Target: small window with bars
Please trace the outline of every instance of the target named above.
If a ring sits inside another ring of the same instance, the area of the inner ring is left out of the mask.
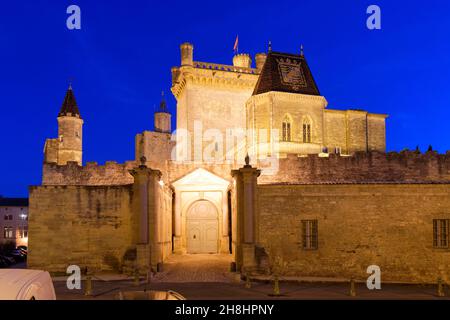
[[[433,247],[436,248],[449,248],[449,225],[450,219],[434,219],[433,222]]]
[[[318,248],[318,221],[316,220],[302,220],[302,245],[303,249],[308,250],[317,250]]]

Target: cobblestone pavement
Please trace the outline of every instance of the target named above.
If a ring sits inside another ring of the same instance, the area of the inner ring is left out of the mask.
[[[203,254],[181,255],[177,255],[173,254],[164,263],[164,267],[163,272],[158,273],[152,280],[152,282],[167,282],[171,283],[186,282],[229,282],[230,278],[227,275],[230,269],[230,265],[232,261],[232,256],[228,254]]]

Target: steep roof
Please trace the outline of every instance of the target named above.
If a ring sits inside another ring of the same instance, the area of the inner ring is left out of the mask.
[[[62,106],[58,115],[59,116],[78,116],[80,119],[81,117],[73,91],[71,86],[70,85],[66,93]]]
[[[167,104],[164,96],[164,92],[162,92],[161,95],[161,100],[159,108],[159,110],[155,112],[158,113],[169,113],[168,109],[167,108]]]
[[[269,52],[254,90],[253,95],[256,95],[272,91],[277,91],[313,95],[320,95],[319,91],[306,60],[303,54],[298,55],[271,51]]]

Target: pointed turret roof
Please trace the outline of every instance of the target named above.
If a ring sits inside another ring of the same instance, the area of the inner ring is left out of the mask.
[[[167,109],[167,105],[164,95],[164,91],[162,91],[161,94],[161,100],[159,108],[160,109],[156,112],[159,113],[169,113]]]
[[[66,93],[62,106],[58,115],[59,116],[72,116],[81,118],[81,117],[73,91],[71,85],[69,85],[69,87]]]
[[[253,95],[256,95],[272,91],[276,91],[312,95],[321,95],[316,84],[309,67],[303,54],[298,55],[271,51],[269,50],[266,60],[254,90]]]

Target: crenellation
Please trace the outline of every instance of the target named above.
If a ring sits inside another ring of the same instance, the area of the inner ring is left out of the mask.
[[[91,186],[124,185],[132,184],[134,181],[128,170],[129,170],[136,166],[134,161],[129,161],[123,164],[120,164],[114,161],[108,161],[103,165],[99,165],[93,161],[84,166],[80,166],[75,162],[68,162],[67,165],[48,164],[44,164],[43,171],[43,176],[42,185],[82,185]]]
[[[414,151],[393,152],[385,153],[373,151],[375,152],[355,152],[353,156],[342,156],[330,153],[328,157],[323,157],[316,155],[309,155],[305,157],[298,157],[294,154],[288,154],[286,158],[279,159],[279,170],[276,175],[263,175],[260,179],[260,183],[273,183],[306,184],[347,183],[377,183],[381,182],[409,183],[450,183],[450,156],[446,154],[439,154],[435,152],[418,153]]]

